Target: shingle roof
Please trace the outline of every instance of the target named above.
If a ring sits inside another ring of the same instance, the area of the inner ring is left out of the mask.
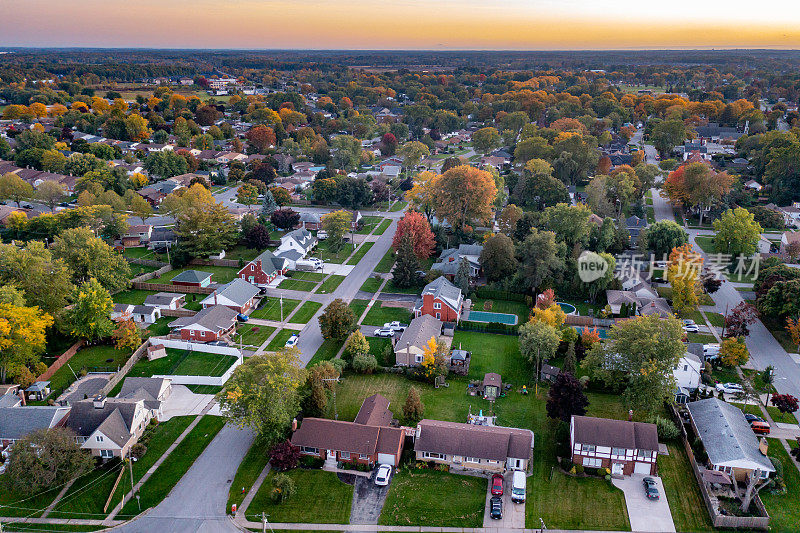
[[[286,259],[280,257],[276,257],[270,250],[265,250],[250,263],[256,263],[261,260],[261,269],[265,274],[270,275],[277,271],[286,268]]]
[[[753,468],[757,467],[768,472],[773,472],[774,468],[770,460],[759,451],[759,443],[741,409],[716,398],[711,398],[689,403],[687,406],[700,438],[711,462],[716,465],[740,461],[753,464]]]
[[[129,432],[137,406],[137,401],[122,399],[106,399],[104,407],[96,409],[93,399],[78,401],[72,404],[72,408],[66,423],[66,427],[74,431],[77,436],[88,437],[98,429],[106,420],[111,415],[116,412],[115,419],[109,422],[104,428],[114,435],[108,434],[110,438],[120,438],[121,426],[124,426],[124,432]]]
[[[310,250],[314,246],[316,239],[306,228],[299,228],[285,234],[281,238],[282,243],[289,239],[296,241],[303,249]]]
[[[216,290],[217,297],[222,297],[231,301],[240,306],[244,306],[254,297],[259,293],[259,288],[252,284],[240,278],[234,278],[232,281],[222,286]],[[203,300],[203,303],[214,302],[215,295],[213,293]]]
[[[440,277],[426,285],[422,291],[422,295],[431,294],[437,299],[439,299],[453,309],[458,311],[462,293],[460,289],[447,280],[444,276],[440,276]]]
[[[205,280],[211,277],[213,275],[210,273],[201,271],[193,270],[186,270],[173,277],[171,281],[173,282],[196,283],[200,283]]]
[[[70,407],[34,406],[19,406],[15,407],[0,407],[0,438],[17,440],[31,432],[40,429],[47,429],[52,427],[62,420],[70,412]]]
[[[155,306],[156,305],[170,305],[173,301],[178,300],[186,296],[180,293],[159,292],[155,294],[149,295],[146,298],[144,302],[147,305]]]
[[[120,398],[156,400],[165,384],[169,384],[170,380],[162,378],[134,377],[126,377],[123,382],[123,385],[118,396]],[[142,390],[150,397],[135,398],[133,397],[141,395],[138,391]]]
[[[573,416],[572,420],[574,432],[574,442],[584,444],[632,449],[658,451],[658,439],[657,430],[655,424],[580,416]]]
[[[495,426],[485,426],[425,419],[420,422],[418,427],[419,431],[415,444],[415,450],[429,452],[502,461],[509,457],[525,459],[529,457],[533,441],[533,433],[528,430]]]
[[[375,394],[365,399],[354,421],[357,424],[377,426],[388,426],[394,417],[389,410],[389,400],[379,394]]]
[[[182,328],[196,324],[201,326],[211,331],[216,332],[230,328],[236,320],[238,313],[228,307],[221,305],[216,305],[202,309],[195,316],[185,317],[181,317],[168,325],[173,328],[178,327]]]
[[[408,345],[420,348],[424,348],[432,337],[437,338],[441,335],[442,322],[431,315],[422,315],[413,319],[404,331],[395,346],[395,350],[405,349]]]
[[[290,439],[295,446],[303,446],[371,455],[375,453],[380,429],[375,426],[369,426],[343,421],[315,418],[305,418],[299,428]]]

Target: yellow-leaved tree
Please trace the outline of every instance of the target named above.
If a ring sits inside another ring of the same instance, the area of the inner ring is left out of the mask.
[[[0,303],[0,382],[5,383],[9,369],[16,365],[34,363],[38,360],[39,353],[44,349],[46,341],[45,333],[47,328],[53,324],[53,318],[48,313],[42,312],[37,306],[29,307],[12,303]]]
[[[446,375],[448,370],[447,367],[446,355],[448,348],[446,344],[439,342],[432,336],[428,342],[423,352],[423,359],[420,366],[422,375],[428,380],[433,381],[436,377]]]
[[[672,296],[673,306],[680,314],[696,310],[698,305],[698,294],[701,290],[699,286],[699,277],[703,264],[703,259],[701,255],[693,250],[691,244],[687,244],[674,248],[670,254],[667,272],[667,277],[672,289]]]

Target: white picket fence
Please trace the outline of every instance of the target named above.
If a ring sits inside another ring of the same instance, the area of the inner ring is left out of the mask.
[[[203,343],[197,343],[180,339],[164,337],[151,337],[150,340],[152,346],[162,345],[167,348],[172,348],[184,350],[228,355],[241,357],[241,353],[239,349],[233,346],[210,345]]]

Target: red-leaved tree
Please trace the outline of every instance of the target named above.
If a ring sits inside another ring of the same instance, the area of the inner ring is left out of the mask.
[[[269,462],[272,468],[278,471],[284,471],[292,469],[296,467],[300,456],[300,452],[299,448],[293,445],[287,440],[274,445],[269,451]]]
[[[745,337],[749,335],[749,325],[753,324],[758,318],[758,312],[754,305],[744,302],[740,302],[725,319],[726,337]]]
[[[798,399],[790,394],[774,394],[771,399],[771,403],[783,413],[793,413],[798,410]]]
[[[420,260],[425,260],[432,254],[435,248],[435,239],[428,221],[423,215],[415,211],[409,211],[405,215],[398,223],[397,229],[393,238],[392,247],[397,251],[400,247],[404,236],[408,234],[411,239],[415,256]]]

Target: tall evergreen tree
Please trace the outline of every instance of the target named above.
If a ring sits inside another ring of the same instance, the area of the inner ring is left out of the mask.
[[[417,272],[420,268],[419,261],[414,253],[413,243],[409,234],[402,239],[398,252],[398,256],[396,264],[393,270],[393,282],[399,287],[404,288],[411,287],[418,283],[419,277]]]
[[[469,265],[466,258],[462,258],[454,278],[454,283],[456,287],[460,288],[464,295],[468,294],[470,286],[469,283]]]
[[[577,361],[575,349],[575,343],[571,342],[568,346],[565,356],[563,371],[566,373],[574,374],[576,370]]]
[[[264,200],[262,205],[261,214],[264,218],[269,219],[274,212],[278,210],[278,206],[271,192],[272,191],[267,190],[264,194]]]

